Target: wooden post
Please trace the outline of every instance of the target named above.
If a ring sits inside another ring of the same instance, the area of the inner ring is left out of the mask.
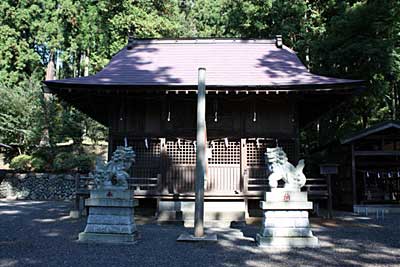
[[[332,192],[331,175],[332,174],[328,174],[326,178],[327,179],[328,193],[328,217],[330,220],[333,216],[332,212],[333,208]]]
[[[107,160],[110,161],[112,157],[114,141],[113,139],[114,137],[112,134],[111,128],[110,130],[109,128],[108,135],[108,147]]]
[[[80,197],[79,193],[80,183],[80,174],[76,174],[75,177],[75,192],[74,207],[73,209],[77,211],[81,210],[80,209]]]
[[[241,138],[240,151],[240,157],[241,155],[240,162],[241,181],[242,183],[242,191],[245,193],[247,193],[248,189],[248,179],[247,160],[247,147],[246,138]]]
[[[194,237],[200,237],[204,236],[204,183],[206,172],[206,137],[206,120],[205,122],[206,107],[205,72],[206,72],[205,68],[198,68],[198,86],[197,109],[197,134],[196,139],[197,143],[196,158],[196,169],[195,192],[195,214]]]
[[[357,204],[357,196],[356,179],[356,173],[355,156],[354,145],[352,142],[351,146],[352,164],[352,183],[353,201],[353,206]]]
[[[160,138],[160,178],[161,176],[159,183],[160,187],[158,191],[161,193],[168,193],[167,180],[167,159],[168,159],[167,155],[166,138]]]

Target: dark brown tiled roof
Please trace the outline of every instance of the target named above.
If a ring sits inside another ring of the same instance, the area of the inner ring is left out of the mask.
[[[92,76],[60,80],[48,81],[44,82],[50,87],[56,87],[61,86],[66,87],[75,85],[84,86],[96,85],[115,86],[180,86],[193,87],[197,85],[198,77],[198,68],[202,67],[206,68],[206,86],[225,87],[250,87],[254,86],[265,87],[289,87],[326,86],[342,84],[356,84],[362,81],[341,79],[316,75],[309,72],[292,50],[285,46],[278,48],[273,40],[244,40],[234,39],[226,40],[200,39],[198,40],[135,40],[131,50],[125,48],[115,55],[104,69]]]

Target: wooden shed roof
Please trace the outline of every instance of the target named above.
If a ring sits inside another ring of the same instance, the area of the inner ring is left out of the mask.
[[[400,129],[400,121],[385,121],[380,123],[379,123],[368,128],[361,130],[350,135],[346,137],[341,140],[341,144],[347,144],[363,138],[368,136],[391,128],[396,129]]]
[[[341,79],[311,74],[299,59],[294,51],[284,45],[280,48],[275,44],[275,40],[214,39],[164,40],[147,39],[149,40],[133,40],[132,49],[124,48],[114,56],[106,67],[95,75],[83,77],[59,80],[44,81],[49,88],[67,88],[78,87],[83,88],[97,86],[114,87],[118,86],[127,87],[173,87],[196,88],[198,78],[197,69],[203,67],[207,69],[206,87],[239,87],[305,89],[331,88],[347,86],[353,87],[362,84],[364,81],[356,80]]]

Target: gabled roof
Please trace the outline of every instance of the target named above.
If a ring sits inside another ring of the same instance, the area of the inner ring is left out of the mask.
[[[299,59],[294,51],[285,46],[278,48],[274,40],[211,39],[174,40],[134,40],[132,49],[124,48],[111,59],[110,63],[95,75],[84,77],[60,80],[45,81],[45,84],[51,88],[64,87],[72,87],[109,86],[144,87],[148,86],[159,87],[169,86],[176,87],[196,87],[198,80],[198,68],[202,67],[206,68],[206,81],[207,87],[254,87],[277,88],[327,88],[348,85],[353,86],[360,85],[364,81],[333,78],[316,75],[309,72]]]
[[[352,142],[370,135],[390,128],[400,129],[400,121],[384,121],[386,122],[382,122],[370,127],[354,133],[351,135],[341,140],[341,144],[347,144]]]

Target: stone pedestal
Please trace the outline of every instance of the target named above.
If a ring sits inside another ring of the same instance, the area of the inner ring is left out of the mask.
[[[87,221],[87,225],[84,231],[79,234],[79,241],[84,242],[122,243],[134,243],[137,238],[137,231],[134,219],[134,207],[138,204],[132,197],[132,192],[129,190],[121,189],[117,187],[108,187],[110,188],[105,188],[93,190],[90,193],[90,198],[85,201],[85,205],[89,208],[89,215]]]
[[[261,231],[257,234],[256,239],[258,246],[263,247],[279,248],[302,247],[319,247],[318,239],[313,235],[310,226],[308,214],[308,210],[312,210],[312,202],[307,201],[307,192],[293,191],[288,191],[280,188],[278,189],[274,189],[270,192],[266,192],[264,197],[265,201],[261,201],[260,205],[263,211],[263,221]]]

